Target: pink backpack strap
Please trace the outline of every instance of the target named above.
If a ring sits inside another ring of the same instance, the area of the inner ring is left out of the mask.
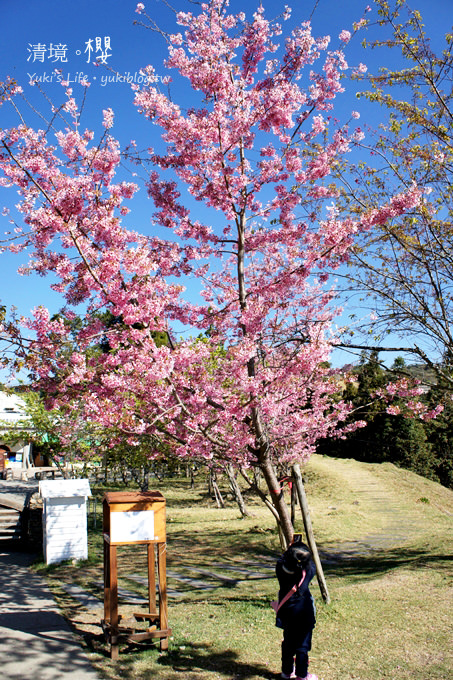
[[[290,591],[286,594],[282,600],[277,603],[275,603],[274,609],[277,614],[278,611],[285,603],[298,589],[302,584],[304,580],[306,575],[305,571],[302,572],[302,577],[299,583],[299,584],[293,586]]]

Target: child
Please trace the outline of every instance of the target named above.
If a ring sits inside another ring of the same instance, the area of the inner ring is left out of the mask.
[[[293,542],[279,559],[276,566],[276,573],[279,583],[279,600],[275,607],[277,615],[276,625],[283,629],[282,656],[282,678],[300,680],[317,680],[317,676],[308,672],[308,652],[311,648],[312,634],[315,623],[316,612],[313,599],[308,587],[316,571],[309,548],[303,542]]]

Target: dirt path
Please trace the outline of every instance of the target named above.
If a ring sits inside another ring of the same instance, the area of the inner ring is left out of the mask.
[[[329,544],[329,550],[323,554],[326,560],[362,556],[375,552],[400,547],[414,539],[423,532],[423,510],[420,498],[416,499],[417,493],[411,485],[411,473],[390,466],[386,476],[379,472],[379,466],[370,465],[347,459],[326,459],[320,456],[315,456],[312,465],[314,470],[319,474],[329,475],[340,488],[349,490],[355,499],[350,503],[363,513],[364,517],[374,517],[375,529],[371,531],[364,518],[363,534],[358,538],[337,542],[333,550]],[[427,494],[440,487],[426,479]],[[449,514],[446,508],[441,508],[444,514]]]

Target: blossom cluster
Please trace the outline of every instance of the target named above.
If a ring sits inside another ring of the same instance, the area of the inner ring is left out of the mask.
[[[387,386],[376,391],[376,396],[382,399],[389,404],[386,408],[386,412],[391,415],[404,415],[411,418],[417,417],[427,421],[436,418],[444,409],[443,405],[439,404],[431,410],[426,403],[418,399],[425,391],[419,380],[405,378],[401,378],[386,385]]]
[[[326,285],[328,270],[346,259],[356,233],[405,212],[420,199],[416,188],[391,200],[389,204],[359,217],[340,220],[333,209],[326,213],[323,204],[333,193],[324,183],[335,163],[350,150],[354,133],[345,126],[330,131],[328,113],[343,90],[342,73],[349,67],[342,50],[329,51],[329,37],[314,38],[308,21],[292,31],[281,48],[276,41],[282,26],[267,20],[261,6],[247,23],[244,14],[228,15],[224,0],[211,0],[198,15],[183,11],[176,16],[182,32],[171,35],[167,67],[177,70],[200,96],[200,107],[185,111],[153,85],[134,89],[137,109],[161,130],[168,148],[165,154],[150,153],[151,170],[147,187],[155,207],[154,223],[170,230],[168,241],[128,231],[121,220],[138,186],[115,179],[121,160],[120,146],[110,133],[114,112],[105,109],[103,143],[94,145],[92,132],[79,132],[77,107],[68,89],[66,109],[73,115],[74,127],[57,132],[55,148],[46,133],[21,126],[1,133],[0,164],[5,185],[18,187],[22,200],[19,207],[27,229],[20,248],[31,250],[29,269],[56,277],[53,287],[64,295],[65,307],[55,322],[39,307],[27,325],[36,333],[38,352],[30,357],[30,365],[43,387],[65,404],[83,403],[87,419],[136,435],[166,436],[179,456],[233,461],[244,466],[271,457],[287,461],[309,457],[319,437],[340,435],[350,406],[338,398],[338,385],[325,367],[330,351],[329,335],[334,291]],[[181,186],[217,216],[207,225],[181,201]],[[197,277],[202,284],[203,304],[194,304],[173,277]],[[198,338],[174,341],[171,327],[176,323],[193,328]],[[307,201],[314,205],[314,218],[301,218],[301,207]],[[76,324],[74,313],[83,306],[83,320]],[[339,36],[345,45],[351,34],[344,30]]]

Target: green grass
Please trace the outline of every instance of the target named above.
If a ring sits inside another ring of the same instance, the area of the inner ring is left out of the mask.
[[[396,514],[390,529],[397,531],[397,539],[364,554],[325,562],[325,572],[332,603],[324,606],[315,580],[311,589],[317,601],[318,618],[311,657],[311,670],[323,680],[378,680],[387,679],[448,680],[453,664],[451,649],[452,613],[452,546],[453,492],[390,464],[372,465],[314,456],[304,473],[314,528],[319,548],[332,555],[341,553],[342,545],[389,531],[389,508]],[[276,596],[276,579],[244,581],[229,587],[220,585],[211,591],[197,591],[186,587],[183,597],[170,600],[169,617],[173,633],[169,651],[161,654],[158,646],[121,647],[119,662],[110,661],[99,624],[99,614],[85,611],[60,589],[63,581],[75,582],[99,596],[98,582],[102,580],[102,548],[101,525],[98,518],[97,530],[89,532],[89,560],[75,565],[37,566],[47,576],[61,607],[79,633],[94,664],[105,677],[114,680],[253,680],[278,677],[281,633],[274,625],[274,616],[268,602]],[[186,479],[178,478],[156,485],[167,499],[168,569],[202,580],[203,576],[190,571],[191,566],[223,573],[215,563],[272,560],[280,553],[272,516],[253,497],[246,500],[254,516],[243,520],[231,501],[224,510],[215,508],[201,479],[192,490]],[[130,546],[119,550],[120,585],[132,589],[126,574],[146,571],[144,548]],[[379,488],[378,499],[362,490],[371,484]],[[136,606],[119,608],[122,615],[138,610]],[[183,586],[169,578],[169,588]]]

